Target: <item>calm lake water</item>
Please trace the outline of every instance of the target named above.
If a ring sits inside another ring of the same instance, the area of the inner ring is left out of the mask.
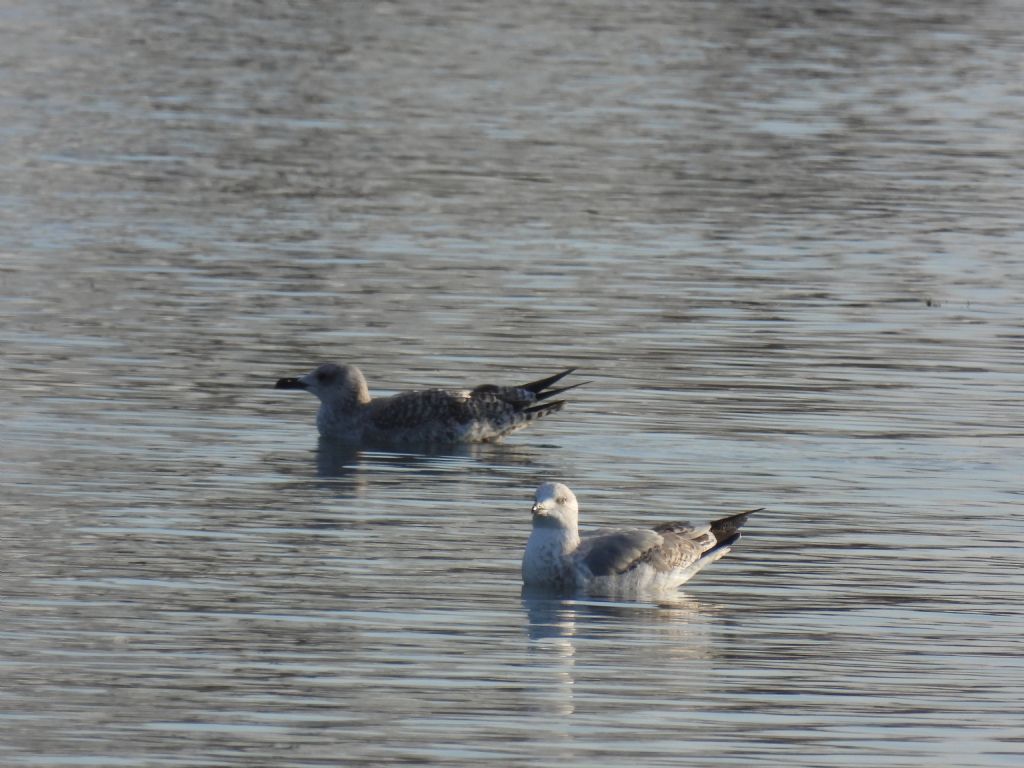
[[[1024,559],[1022,555],[1024,342],[1024,6],[1016,2],[798,3],[136,3],[8,2],[0,11],[0,341],[5,374],[0,399],[0,764],[7,766],[306,766],[391,764],[565,766],[1019,766],[1024,752]],[[586,525],[699,519],[763,505],[734,552],[669,599],[644,603],[522,598],[518,573],[534,487],[554,478],[574,487]],[[313,399],[271,387],[328,359],[360,364],[377,394],[421,386],[524,382],[572,364],[590,384],[573,392],[569,408],[500,444],[431,455],[347,451],[317,443]]]

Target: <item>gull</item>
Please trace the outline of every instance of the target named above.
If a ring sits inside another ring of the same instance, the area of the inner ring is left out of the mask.
[[[601,529],[581,535],[578,529],[578,502],[572,491],[564,484],[547,482],[537,488],[532,509],[533,526],[522,561],[522,577],[526,587],[540,587],[559,591],[609,595],[673,590],[690,579],[704,568],[727,554],[740,537],[739,531],[749,515],[760,510],[751,510],[710,522],[694,525],[687,522],[662,523],[651,529]]]
[[[301,377],[278,379],[274,389],[304,389],[319,398],[320,405],[316,420],[319,433],[325,438],[352,443],[386,445],[413,445],[494,442],[544,416],[562,409],[567,401],[547,399],[580,385],[552,388],[556,383],[576,369],[571,368],[549,377],[518,386],[479,385],[471,389],[455,390],[432,389],[402,392],[392,396],[371,398],[365,378],[356,366],[325,363]]]

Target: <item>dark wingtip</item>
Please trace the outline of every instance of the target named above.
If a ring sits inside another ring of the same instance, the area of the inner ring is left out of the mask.
[[[589,381],[582,382],[564,387],[551,389],[539,392],[536,397],[537,401],[541,401],[551,397],[590,383],[592,383]]]
[[[765,508],[758,508],[736,514],[710,522],[712,532],[719,544],[718,546],[728,546],[722,542],[729,541],[734,535],[738,538],[738,531],[746,522],[749,516],[757,512],[763,511]]]
[[[540,393],[577,369],[574,366],[552,376],[522,385],[520,388],[528,390],[536,394]]]
[[[306,389],[305,385],[297,378],[281,378],[274,384],[274,389],[294,390],[297,389]]]

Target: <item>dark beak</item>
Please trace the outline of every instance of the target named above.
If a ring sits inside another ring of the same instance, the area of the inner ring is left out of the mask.
[[[274,386],[275,389],[300,390],[306,389],[306,385],[297,378],[280,378]]]

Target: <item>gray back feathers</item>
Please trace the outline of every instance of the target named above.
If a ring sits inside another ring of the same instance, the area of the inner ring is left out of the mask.
[[[688,522],[672,522],[660,524],[651,529],[601,529],[582,539],[576,555],[594,577],[609,576],[624,573],[645,563],[659,573],[666,573],[693,565],[705,555],[735,542],[739,536],[738,532],[750,514],[759,510],[752,510],[708,523],[694,525]]]
[[[713,547],[715,543],[707,525],[694,527],[685,522],[660,526],[657,530],[645,529],[635,529],[604,532],[583,539],[578,551],[583,563],[594,576],[606,576],[624,573],[644,562],[659,572],[665,572],[684,567],[696,561],[706,549]]]

